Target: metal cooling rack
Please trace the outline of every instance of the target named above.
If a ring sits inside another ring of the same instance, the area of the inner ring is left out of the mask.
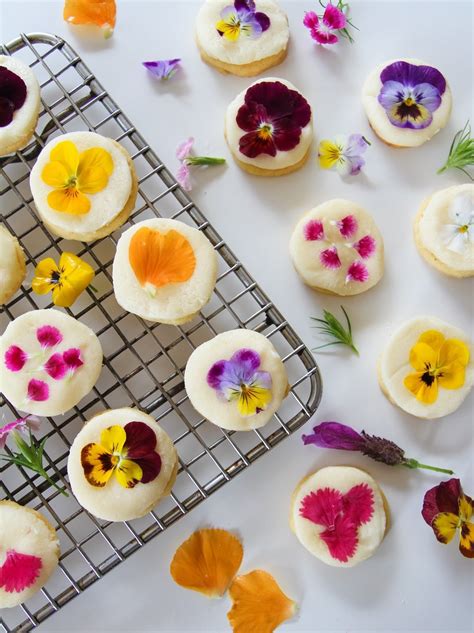
[[[68,312],[95,330],[104,350],[104,365],[100,379],[90,394],[71,413],[44,421],[42,435],[48,437],[45,459],[49,476],[67,486],[66,463],[70,444],[84,421],[105,408],[134,405],[152,415],[171,436],[179,452],[180,469],[172,494],[144,518],[124,523],[101,522],[81,508],[72,495],[67,499],[35,474],[7,464],[0,467],[0,496],[39,510],[56,528],[61,546],[59,570],[26,605],[1,611],[0,624],[4,631],[29,631],[189,511],[305,423],[319,405],[322,387],[317,364],[301,340],[216,232],[72,48],[58,36],[38,33],[23,35],[0,48],[1,54],[14,55],[31,65],[41,85],[42,108],[34,140],[21,152],[0,160],[0,221],[19,238],[27,257],[28,277],[19,293],[0,313],[0,332],[13,319],[30,309],[51,307],[50,299],[32,294],[30,281],[37,261],[69,249],[94,266],[97,294],[86,291]],[[37,219],[28,183],[30,169],[45,143],[64,132],[91,130],[119,141],[131,154],[139,179],[139,193],[130,224],[154,216],[174,217],[204,232],[219,254],[219,278],[211,300],[197,319],[180,327],[149,323],[122,310],[114,299],[111,268],[119,232],[89,245],[54,238]],[[184,390],[183,369],[192,350],[221,331],[241,327],[258,331],[269,337],[285,362],[291,387],[289,395],[271,421],[262,429],[247,433],[227,432],[202,419],[191,406]],[[0,398],[0,425],[18,415],[10,403]]]

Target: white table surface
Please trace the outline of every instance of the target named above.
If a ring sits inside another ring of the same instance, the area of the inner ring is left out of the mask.
[[[174,153],[177,142],[193,134],[198,153],[227,157],[229,166],[198,174],[193,198],[310,347],[317,343],[308,318],[326,308],[335,311],[342,301],[312,292],[299,281],[288,258],[288,241],[293,226],[304,211],[332,197],[348,197],[362,204],[373,214],[386,240],[386,274],[375,290],[343,301],[352,318],[361,358],[343,350],[317,354],[324,381],[323,401],[312,422],[335,419],[394,439],[413,457],[455,470],[467,492],[473,495],[473,394],[456,413],[439,421],[422,421],[400,412],[383,397],[376,382],[375,362],[391,328],[414,315],[433,314],[468,331],[472,321],[472,282],[442,276],[420,259],[412,238],[411,221],[422,198],[431,192],[466,180],[461,173],[434,174],[446,156],[453,134],[472,116],[472,4],[468,2],[353,2],[353,19],[360,29],[353,47],[345,42],[328,50],[314,46],[301,22],[304,11],[316,7],[316,1],[281,1],[290,18],[292,40],[288,59],[270,74],[292,80],[314,107],[316,138],[360,131],[372,141],[364,174],[344,183],[336,173],[320,171],[313,158],[300,172],[278,179],[258,179],[241,172],[233,162],[223,138],[223,114],[228,103],[250,80],[222,75],[200,62],[193,38],[193,21],[199,2],[119,0],[117,31],[109,41],[87,42],[62,21],[62,2],[0,0],[0,40],[12,40],[20,32],[49,31],[67,38],[160,156],[174,171],[178,165]],[[209,524],[239,531],[245,545],[244,572],[260,567],[272,572],[288,595],[301,605],[298,617],[281,629],[290,632],[404,631],[473,631],[473,563],[459,554],[455,545],[439,545],[420,514],[424,492],[444,478],[435,474],[390,468],[356,455],[303,446],[298,432],[136,554],[39,627],[39,631],[88,631],[227,632],[228,598],[214,602],[174,585],[167,568],[176,547],[196,529]],[[291,491],[302,476],[319,467],[341,463],[367,467],[383,487],[391,507],[393,525],[375,557],[351,570],[331,569],[309,555],[290,532],[286,518]],[[392,150],[374,138],[362,110],[359,95],[363,79],[375,64],[399,56],[418,57],[440,68],[450,82],[454,97],[453,115],[445,131],[417,150]],[[166,84],[155,83],[141,66],[141,60],[182,57],[184,71]]]

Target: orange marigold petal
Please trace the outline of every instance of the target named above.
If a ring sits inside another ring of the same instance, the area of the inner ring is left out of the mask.
[[[177,549],[170,566],[170,573],[175,582],[182,587],[202,593],[210,597],[220,597],[225,593],[241,564],[243,556],[243,549],[239,540],[229,532],[221,529],[203,529],[194,533]]]
[[[173,229],[165,233],[146,227],[141,227],[132,237],[129,246],[129,258],[132,269],[141,285],[150,284],[157,288],[173,283],[185,282],[193,275],[196,265],[196,259],[193,248],[185,236]]]
[[[114,28],[116,20],[116,4],[115,0],[65,0],[63,15],[64,20],[72,24],[85,25],[95,25],[102,28],[107,27]]]
[[[236,577],[229,590],[229,594],[233,602],[233,606],[227,615],[234,633],[271,633],[286,620],[294,616],[296,609],[296,603],[287,597],[281,590],[274,578],[267,572],[260,570],[256,570],[247,574]]]

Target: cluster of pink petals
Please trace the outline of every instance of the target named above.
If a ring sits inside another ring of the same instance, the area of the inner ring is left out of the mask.
[[[342,11],[330,3],[326,7],[323,16],[319,17],[314,11],[306,12],[303,22],[306,27],[310,30],[311,37],[319,44],[333,44],[338,42],[337,31],[345,28],[347,23],[346,17]]]
[[[176,151],[176,155],[181,164],[176,175],[176,178],[178,182],[185,191],[191,191],[192,187],[191,175],[189,166],[185,160],[191,155],[194,142],[194,138],[191,137],[179,144]]]
[[[34,431],[38,431],[40,427],[40,420],[34,416],[25,416],[27,417],[20,418],[9,423],[0,428],[0,448],[2,451],[5,447],[9,434],[15,431],[19,431],[24,434],[28,433],[29,430]]]

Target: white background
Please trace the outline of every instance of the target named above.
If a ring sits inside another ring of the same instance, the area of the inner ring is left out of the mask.
[[[467,181],[461,173],[434,174],[445,158],[453,135],[472,114],[472,3],[466,2],[353,2],[353,20],[360,28],[353,46],[346,42],[329,49],[314,46],[302,23],[303,11],[317,7],[315,0],[280,2],[289,14],[292,38],[288,59],[270,74],[291,80],[313,104],[316,138],[330,138],[337,133],[363,132],[372,142],[364,175],[343,182],[336,173],[320,171],[313,158],[300,172],[278,179],[258,179],[240,171],[233,162],[223,138],[223,117],[226,106],[251,80],[222,75],[200,62],[193,38],[193,21],[199,3],[119,0],[118,23],[112,40],[92,43],[81,38],[62,21],[62,2],[0,0],[1,41],[13,39],[20,32],[49,31],[67,38],[164,161],[176,171],[175,146],[187,136],[195,136],[197,153],[227,157],[229,166],[197,174],[193,198],[310,347],[318,344],[308,318],[326,308],[336,312],[341,301],[312,292],[301,284],[288,258],[288,242],[293,225],[306,210],[332,197],[347,197],[362,204],[372,213],[385,239],[386,271],[383,280],[370,292],[342,301],[352,318],[360,359],[345,350],[317,354],[324,381],[323,401],[312,423],[332,418],[394,439],[412,456],[433,464],[454,468],[468,494],[474,495],[472,395],[456,413],[440,421],[420,421],[396,409],[382,396],[376,381],[375,361],[391,329],[412,316],[431,313],[468,331],[472,315],[472,282],[444,277],[421,260],[413,243],[411,222],[422,199],[436,189]],[[298,617],[282,629],[289,632],[365,631],[471,631],[473,627],[473,563],[459,554],[455,544],[439,545],[420,514],[424,492],[442,479],[435,474],[390,468],[359,456],[304,447],[297,433],[41,626],[39,631],[227,631],[228,598],[214,602],[174,585],[167,570],[175,548],[197,528],[210,524],[239,531],[245,545],[244,572],[260,567],[274,573],[284,590],[301,605]],[[341,463],[368,468],[383,487],[391,507],[393,526],[375,557],[353,569],[331,569],[310,556],[290,532],[287,521],[290,493],[302,476],[320,466]],[[447,127],[432,141],[416,150],[393,150],[374,138],[362,110],[359,95],[364,78],[375,64],[397,57],[419,57],[439,68],[448,79],[454,95],[453,115]],[[157,84],[140,65],[143,60],[182,57],[184,70],[167,84]]]

